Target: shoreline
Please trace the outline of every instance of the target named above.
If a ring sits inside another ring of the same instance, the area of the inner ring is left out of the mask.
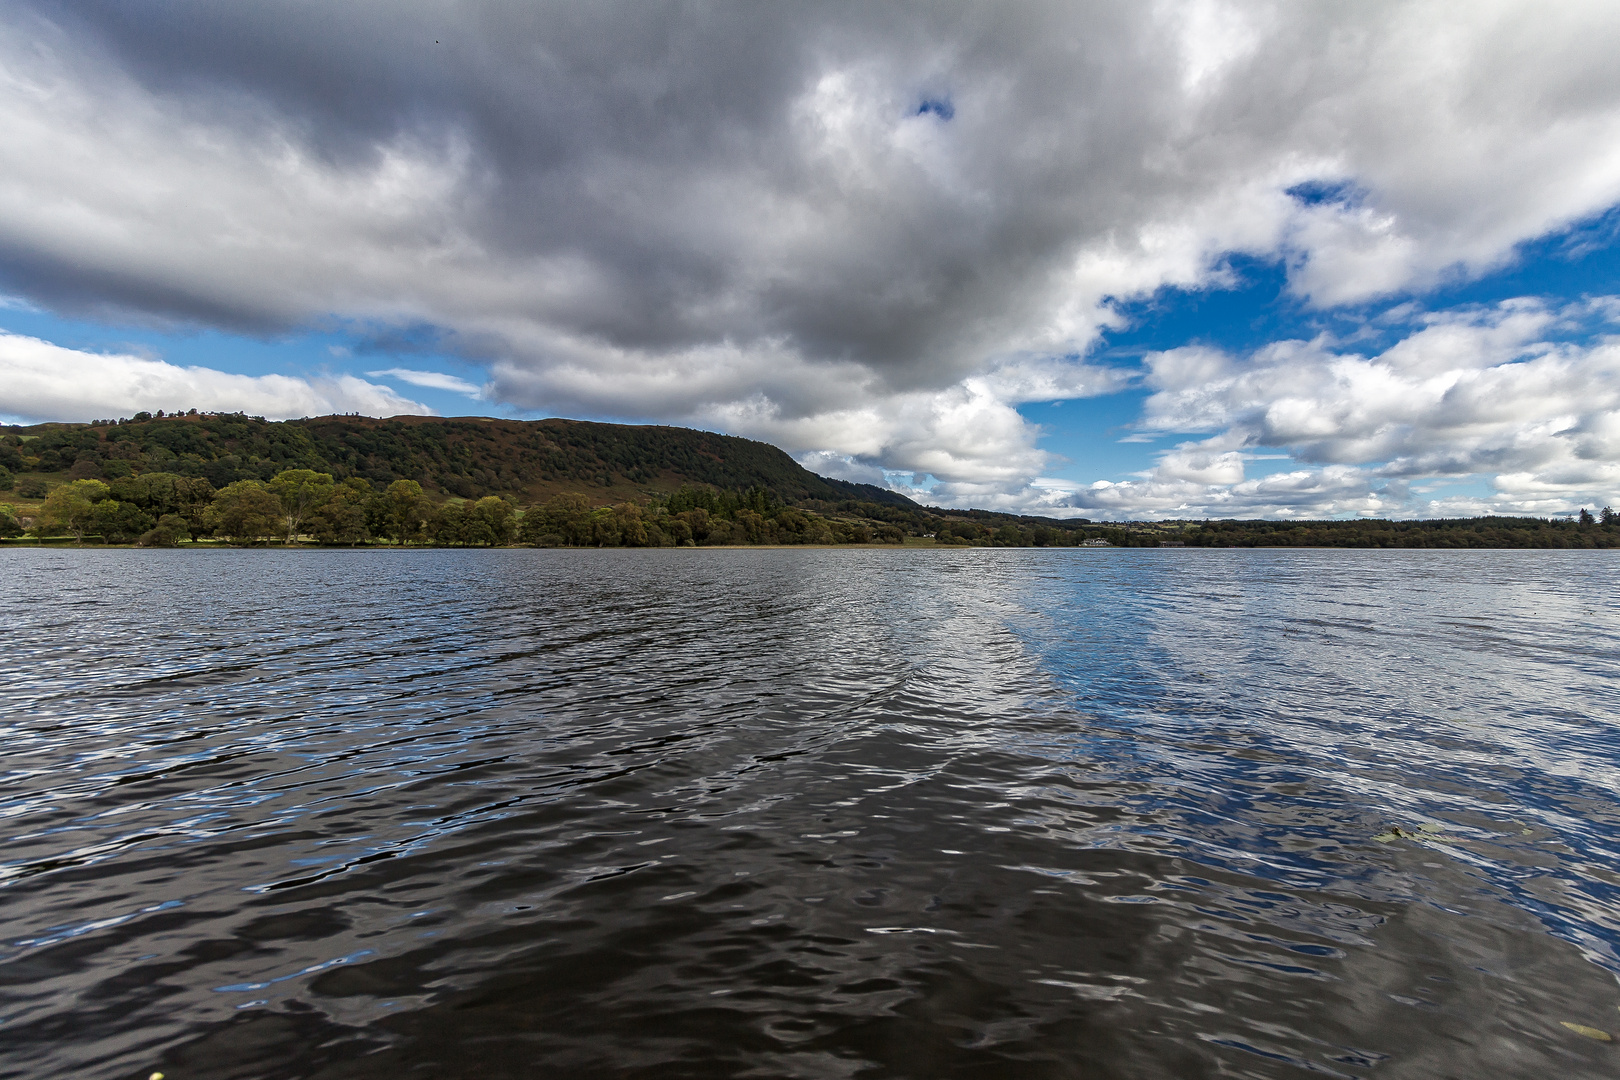
[[[1591,552],[1620,551],[1608,547],[1491,546],[1262,545],[1081,545],[1015,546],[1009,545],[912,543],[904,544],[747,544],[672,546],[546,546],[519,544],[486,546],[464,546],[417,544],[404,545],[248,544],[194,542],[168,547],[146,547],[133,543],[115,544],[62,542],[0,538],[0,549],[89,551],[93,550],[319,552],[366,552],[389,553],[436,551],[502,551],[649,552],[859,550],[894,551],[1178,551],[1236,552],[1241,551],[1350,551],[1384,552],[1583,551]]]

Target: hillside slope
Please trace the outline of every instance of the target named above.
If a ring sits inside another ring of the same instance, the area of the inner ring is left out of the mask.
[[[696,484],[727,490],[764,487],[785,502],[858,500],[920,510],[911,500],[887,489],[821,477],[804,469],[780,448],[753,440],[676,427],[622,425],[558,419],[531,421],[475,418],[333,416],[278,422],[237,415],[179,415],[99,424],[49,424],[4,430],[21,438],[21,446],[0,446],[0,466],[15,472],[58,473],[111,478],[134,471],[157,470],[204,477],[218,488],[238,479],[268,479],[284,469],[301,467],[384,484],[407,478],[448,496],[472,497],[508,493],[532,503],[566,491],[581,491],[603,502],[640,499]]]

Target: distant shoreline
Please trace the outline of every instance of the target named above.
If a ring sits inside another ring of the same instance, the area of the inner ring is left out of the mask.
[[[938,544],[931,542],[899,544],[741,544],[627,547],[622,545],[508,545],[474,546],[417,544],[377,544],[355,545],[329,544],[242,544],[195,542],[160,548],[131,543],[76,542],[28,539],[0,539],[0,548],[66,550],[70,551],[117,550],[165,551],[353,552],[398,553],[440,551],[487,552],[493,551],[658,552],[714,552],[831,550],[916,551],[950,552],[955,551],[1205,551],[1216,552],[1261,551],[1475,552],[1486,551],[1620,551],[1618,547],[1554,547],[1523,545],[1476,546],[1414,546],[1318,545],[1118,545],[1015,547],[1011,546]]]

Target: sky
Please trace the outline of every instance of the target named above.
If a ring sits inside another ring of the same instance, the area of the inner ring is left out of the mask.
[[[1549,516],[1620,503],[1620,64],[1620,5],[1609,3],[1003,3],[418,3],[0,2],[0,421],[78,421],[188,408],[282,418],[333,413],[552,416],[694,426],[773,442],[819,473],[892,486],[930,504],[1093,518]]]

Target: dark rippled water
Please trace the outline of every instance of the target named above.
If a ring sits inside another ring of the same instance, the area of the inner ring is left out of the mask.
[[[97,1078],[502,1077],[1614,1077],[1620,1050],[1563,1025],[1620,1031],[1620,724],[1620,561],[1606,552],[821,551],[163,552],[37,550],[1,551],[3,782],[0,797],[0,1076]]]

